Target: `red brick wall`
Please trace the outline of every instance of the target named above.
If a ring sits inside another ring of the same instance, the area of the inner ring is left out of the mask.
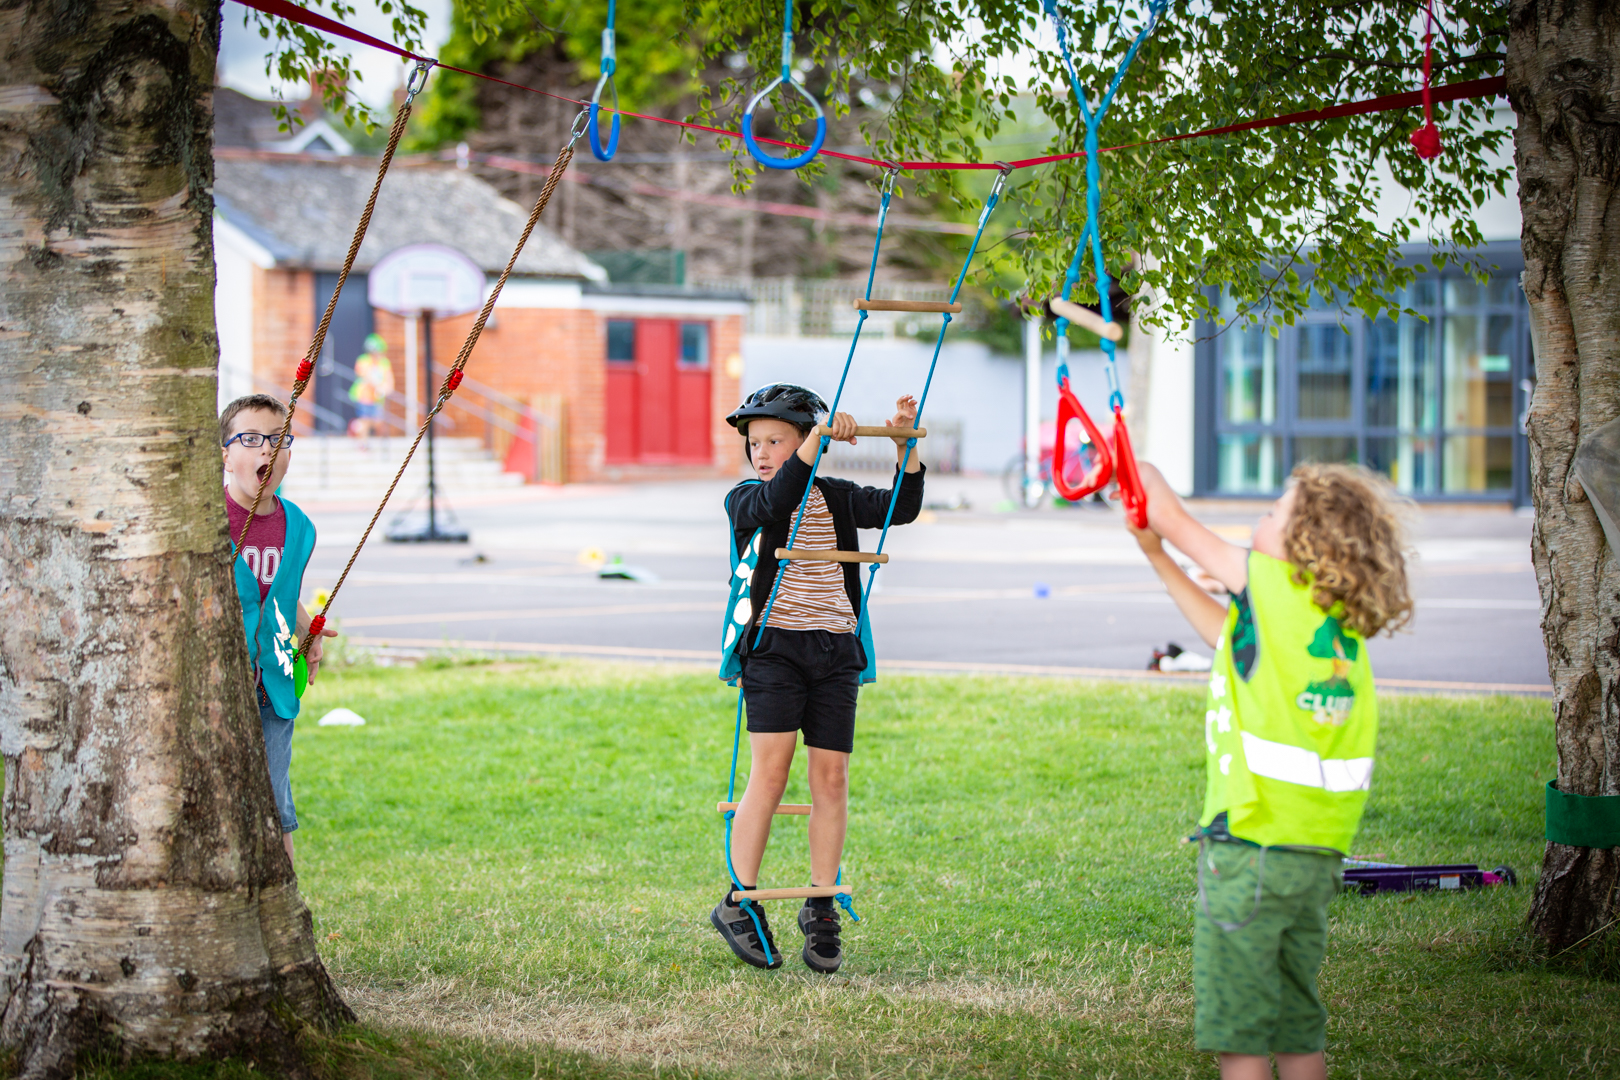
[[[711,388],[712,396],[711,421],[715,466],[723,475],[730,476],[736,472],[741,458],[743,441],[725,418],[741,402],[740,381],[742,370],[742,343],[743,319],[739,314],[715,318],[711,325]]]
[[[598,481],[627,475],[624,470],[605,471],[606,315],[583,309],[497,308],[468,361],[466,376],[524,401],[537,394],[559,394],[566,400],[568,439],[567,479],[572,482]],[[290,390],[296,367],[308,348],[315,328],[315,276],[311,271],[254,269],[254,375],[259,384],[285,396]],[[735,315],[710,318],[712,472],[730,477],[737,469],[740,441],[724,418],[738,403],[743,319]],[[442,381],[477,317],[471,314],[433,322],[433,345],[437,383]],[[394,366],[396,391],[405,392],[405,319],[380,311],[375,314],[375,331],[385,339]],[[457,406],[454,398],[445,413],[454,423],[453,434],[490,440],[487,422]],[[665,472],[692,473],[690,467],[648,467],[632,470],[638,478]],[[465,386],[457,395],[481,407],[488,404]]]
[[[314,334],[315,274],[311,271],[266,269],[255,267],[253,271],[253,373],[256,391],[262,390],[285,399],[290,394],[298,362],[303,359]],[[299,431],[309,431],[308,414],[300,414]],[[305,395],[313,396],[313,386]]]

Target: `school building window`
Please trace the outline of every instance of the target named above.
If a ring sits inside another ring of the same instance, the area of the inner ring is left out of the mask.
[[[1399,490],[1422,499],[1528,500],[1528,451],[1522,425],[1534,379],[1526,303],[1517,281],[1521,264],[1516,252],[1487,252],[1486,262],[1497,267],[1484,285],[1454,270],[1421,278],[1396,299],[1426,317],[1370,318],[1316,301],[1295,326],[1234,326],[1235,304],[1223,297],[1227,328],[1199,324],[1197,353],[1198,391],[1195,472],[1197,493],[1215,495],[1272,495],[1279,491],[1295,463],[1308,462],[1359,462],[1388,476]]]
[[[709,323],[682,323],[681,329],[680,360],[683,365],[692,366],[706,366],[709,361]]]

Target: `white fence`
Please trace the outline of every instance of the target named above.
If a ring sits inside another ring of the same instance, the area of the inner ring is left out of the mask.
[[[698,288],[747,293],[752,302],[747,333],[761,335],[795,337],[849,336],[855,329],[859,316],[852,303],[865,295],[864,282],[779,277],[775,278],[702,278],[692,282]],[[937,330],[939,317],[913,313],[871,312],[862,333],[863,338],[892,339]],[[951,288],[942,285],[898,282],[878,282],[873,289],[874,298],[934,302],[948,301]]]

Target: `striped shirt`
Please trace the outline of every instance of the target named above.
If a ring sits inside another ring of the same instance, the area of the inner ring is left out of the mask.
[[[857,623],[846,590],[843,564],[831,562],[784,560],[779,567],[780,583],[766,626],[794,630],[823,630],[839,633],[854,633]],[[832,515],[819,488],[812,487],[807,505],[808,514],[793,543],[795,550],[830,550],[838,548]],[[796,509],[789,524],[789,536],[800,516]]]

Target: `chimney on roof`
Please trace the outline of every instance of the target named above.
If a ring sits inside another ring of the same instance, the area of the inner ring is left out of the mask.
[[[323,83],[332,86],[336,92],[334,104],[340,105],[344,102],[346,93],[346,82],[338,72],[328,69],[311,71],[308,97],[297,106],[306,123],[322,116],[325,110]]]

